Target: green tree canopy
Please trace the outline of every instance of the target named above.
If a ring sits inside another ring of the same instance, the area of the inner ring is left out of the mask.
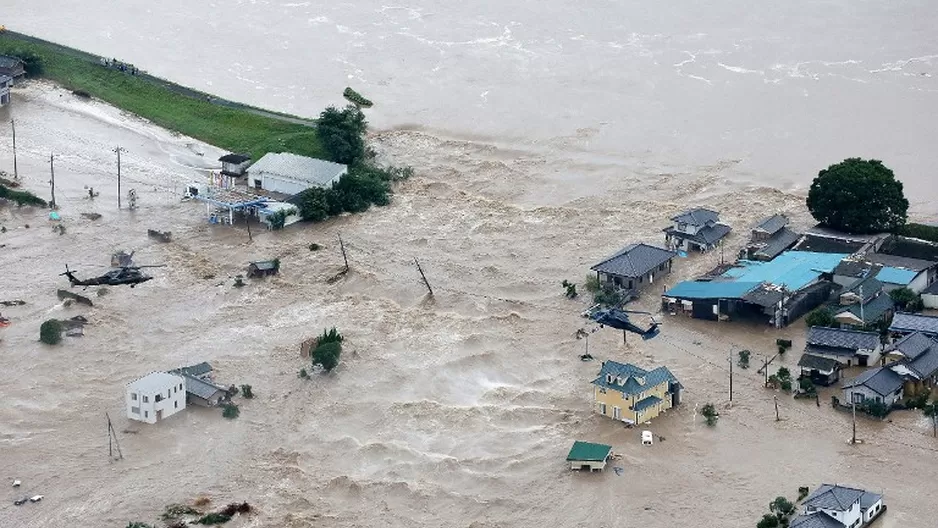
[[[317,125],[317,134],[323,146],[333,161],[341,164],[353,165],[363,160],[365,153],[365,146],[364,135],[367,129],[367,123],[363,113],[352,104],[340,110],[333,106],[326,108],[320,115]]]
[[[765,514],[761,520],[757,523],[756,528],[776,528],[781,524],[777,516],[769,514]]]
[[[49,319],[41,324],[40,329],[40,341],[47,344],[52,345],[59,344],[62,340],[62,332],[65,330],[63,325],[58,319]]]
[[[312,364],[322,366],[325,371],[330,371],[338,365],[339,359],[341,352],[341,342],[335,341],[320,344],[312,353]]]
[[[859,158],[848,158],[842,162],[821,170],[811,185],[807,200],[807,206],[814,218],[825,226],[851,233],[874,233],[894,230],[905,224],[909,203],[904,196],[902,183],[895,179],[894,172],[878,160],[863,160]]]
[[[805,322],[807,326],[834,327],[836,323],[833,312],[827,307],[820,307],[808,313],[805,317]]]

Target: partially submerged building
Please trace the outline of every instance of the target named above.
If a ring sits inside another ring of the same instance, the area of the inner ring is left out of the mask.
[[[248,168],[248,183],[250,187],[292,196],[312,187],[328,188],[347,173],[347,166],[325,160],[288,153],[268,153]]]
[[[202,362],[197,364],[176,369],[169,372],[182,378],[184,382],[187,403],[206,407],[214,407],[229,399],[228,388],[214,383],[214,369],[208,362]]]
[[[878,363],[881,355],[882,346],[879,334],[875,332],[869,332],[847,329],[840,329],[814,326],[809,329],[806,341],[805,353],[814,356],[831,359],[845,366],[870,366]]]
[[[891,324],[888,330],[896,337],[901,337],[913,333],[918,332],[934,338],[938,338],[938,317],[919,314],[901,312],[897,312],[894,316]]]
[[[788,324],[828,300],[834,285],[830,280],[833,270],[846,254],[788,251],[768,262],[741,260],[733,267],[719,275],[680,283],[664,293],[662,301],[664,309],[672,313],[703,319],[718,320],[750,319],[763,321],[780,328]]]
[[[683,388],[674,375],[664,366],[648,371],[631,364],[624,364],[613,361],[605,361],[598,376],[592,383],[594,387],[594,411],[604,416],[627,423],[640,424],[651,420],[667,410],[680,403]]]
[[[186,405],[186,393],[184,389],[184,383],[183,377],[163,372],[155,372],[128,384],[126,391],[127,418],[134,420],[154,424],[185,409]]]
[[[0,107],[6,106],[11,103],[11,90],[13,83],[12,77],[5,75],[0,74]]]
[[[856,377],[843,383],[843,396],[845,404],[863,405],[872,402],[883,403],[888,409],[903,399],[904,379],[891,368],[882,366],[867,370]]]
[[[705,208],[696,208],[684,212],[671,218],[673,225],[664,229],[665,235],[666,247],[674,250],[693,251],[705,251],[715,248],[720,241],[730,233],[731,228],[719,221],[719,213]]]
[[[819,488],[809,495],[802,503],[803,510],[801,514],[790,520],[789,528],[864,528],[886,510],[882,495],[861,490],[838,485],[822,484]]]
[[[789,220],[785,215],[777,214],[762,220],[752,228],[750,243],[740,253],[740,259],[760,261],[770,261],[785,251],[789,249],[800,239],[801,235],[788,228]]]
[[[16,82],[25,76],[25,62],[18,58],[4,55],[0,55],[0,76],[6,76],[11,78],[13,82]]]
[[[244,176],[248,167],[250,164],[251,157],[246,154],[230,153],[219,158],[219,162],[221,162],[221,174],[237,178]]]
[[[871,274],[867,277],[858,279],[848,286],[835,291],[836,299],[830,303],[834,316],[835,321],[843,327],[853,327],[857,328],[886,321],[891,317],[895,307],[895,303],[885,289],[883,283],[878,280]]]
[[[643,243],[638,243],[627,246],[612,256],[593,266],[591,270],[596,272],[600,284],[633,291],[637,291],[648,285],[653,284],[655,280],[671,272],[675,252]]]
[[[605,468],[608,459],[611,453],[611,446],[603,444],[575,441],[573,446],[569,452],[566,459],[571,465],[571,469],[576,470],[601,471]]]

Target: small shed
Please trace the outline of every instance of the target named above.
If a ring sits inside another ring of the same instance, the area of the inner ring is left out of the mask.
[[[809,353],[805,353],[799,360],[798,365],[801,371],[801,376],[810,378],[815,385],[827,386],[837,382],[840,378],[842,367],[840,362],[832,358]]]
[[[14,82],[25,75],[25,64],[20,58],[4,55],[0,55],[0,75],[11,77]]]
[[[11,102],[11,90],[13,83],[13,78],[7,75],[0,74],[0,107],[7,105]]]
[[[249,278],[255,278],[276,275],[279,273],[279,268],[280,264],[278,259],[273,260],[259,261],[252,262],[248,265],[247,274]]]
[[[231,153],[218,158],[222,165],[221,172],[223,175],[235,177],[239,177],[244,176],[251,159],[249,155],[243,154]]]
[[[571,463],[571,469],[576,470],[603,470],[611,453],[611,446],[603,444],[575,441],[575,442],[568,455],[566,460]]]

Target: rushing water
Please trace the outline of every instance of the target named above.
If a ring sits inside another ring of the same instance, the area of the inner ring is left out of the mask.
[[[773,498],[825,482],[850,483],[887,494],[882,528],[932,528],[937,517],[929,476],[938,470],[929,424],[915,412],[892,414],[892,423],[858,422],[862,445],[849,446],[850,416],[813,403],[764,390],[756,370],[736,371],[733,405],[727,405],[728,353],[748,347],[756,365],[779,337],[794,339],[796,349],[773,363],[795,370],[805,333],[800,323],[778,332],[765,327],[690,321],[664,315],[661,336],[645,342],[605,330],[593,333],[588,346],[595,357],[670,368],[686,387],[684,403],[647,427],[665,439],[643,448],[639,432],[590,414],[590,384],[600,365],[578,361],[586,343],[575,338],[587,300],[565,300],[559,282],[583,278],[592,263],[631,241],[659,242],[669,216],[694,204],[715,206],[735,229],[726,246],[727,258],[746,240],[747,226],[768,212],[786,211],[799,229],[808,224],[802,189],[819,167],[850,154],[883,157],[906,182],[918,215],[932,214],[933,69],[935,10],[928,3],[806,2],[768,5],[616,2],[398,6],[262,2],[90,2],[61,5],[45,0],[6,0],[7,26],[138,64],[151,72],[237,100],[312,115],[350,84],[378,103],[367,115],[381,130],[371,140],[381,159],[416,167],[416,176],[400,185],[390,207],[273,233],[207,225],[201,205],[179,201],[179,187],[215,164],[219,150],[156,128],[112,108],[39,83],[16,89],[14,106],[0,111],[0,121],[14,116],[23,186],[47,196],[48,155],[55,152],[57,192],[66,233],[52,233],[42,210],[0,209],[0,299],[21,298],[28,304],[1,310],[14,324],[0,331],[0,476],[23,479],[23,494],[44,493],[40,504],[0,503],[0,527],[125,526],[129,520],[155,521],[164,505],[206,495],[218,502],[248,500],[258,512],[230,527],[579,527],[753,526]],[[242,402],[241,418],[226,422],[216,410],[190,409],[154,427],[124,419],[123,385],[146,372],[209,360],[223,382],[253,384],[257,399]],[[168,265],[136,289],[112,288],[90,308],[66,307],[54,297],[66,262],[91,275],[118,249],[135,250],[138,263]],[[335,324],[347,336],[341,365],[330,375],[299,380],[298,342]],[[587,475],[570,472],[563,458],[574,439],[611,443],[622,471]],[[42,320],[79,314],[90,319],[84,335],[52,349],[36,342]],[[231,280],[252,259],[280,257],[282,275],[233,289]],[[124,145],[124,183],[141,195],[137,212],[116,210],[113,146]],[[680,259],[662,287],[716,266],[719,254]],[[115,421],[125,460],[108,462],[104,411]],[[696,410],[712,401],[722,412],[716,429],[704,427]],[[336,235],[345,241],[352,271],[331,281],[342,265]],[[420,258],[436,295],[428,297],[412,262]],[[147,228],[173,231],[169,245],[147,240]],[[651,290],[638,306],[655,311],[657,292]],[[1,149],[0,168],[10,170],[10,151]],[[9,130],[0,126],[0,145],[9,145]],[[85,185],[102,193],[88,200]]]

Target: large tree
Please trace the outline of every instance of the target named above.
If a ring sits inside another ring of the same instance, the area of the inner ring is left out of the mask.
[[[821,170],[811,185],[806,204],[814,218],[826,226],[850,233],[874,233],[894,230],[905,224],[909,202],[904,196],[902,183],[895,179],[894,172],[878,160],[863,160],[859,158],[848,158],[842,162]]]
[[[350,105],[341,110],[331,106],[325,109],[321,114],[317,124],[317,134],[332,161],[344,164],[353,165],[363,160],[365,153],[365,146],[364,135],[367,129],[367,124],[363,112],[354,106]]]

